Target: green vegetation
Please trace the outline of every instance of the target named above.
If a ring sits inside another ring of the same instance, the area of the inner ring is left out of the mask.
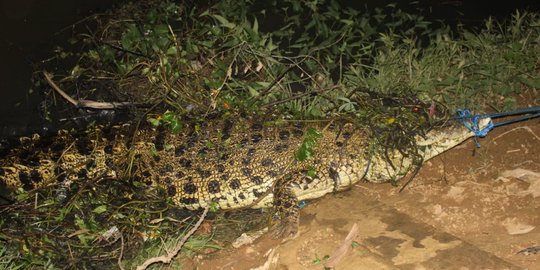
[[[410,155],[415,155],[412,137],[445,120],[458,108],[505,110],[516,106],[515,96],[527,88],[539,88],[538,59],[540,52],[540,15],[516,12],[506,24],[488,20],[483,28],[475,31],[464,29],[454,32],[444,25],[429,21],[419,13],[407,13],[393,5],[361,11],[339,6],[336,1],[242,1],[222,0],[207,8],[179,6],[174,1],[136,1],[95,19],[96,31],[80,35],[81,50],[75,52],[57,48],[57,58],[77,62],[64,72],[57,72],[56,77],[63,89],[80,99],[133,102],[135,115],[155,126],[164,125],[176,132],[181,130],[183,116],[202,118],[210,113],[233,114],[275,114],[281,119],[299,119],[344,118],[360,125],[369,125],[375,149],[397,148]],[[57,190],[45,189],[19,194],[14,205],[2,210],[0,241],[0,269],[57,268],[65,266],[81,269],[97,265],[114,265],[121,253],[130,266],[162,248],[162,238],[177,243],[192,222],[178,213],[161,190],[161,196],[148,194],[136,183],[132,186],[90,178],[88,183],[74,183],[69,201],[63,201]],[[191,238],[185,249],[195,252],[209,248],[218,248],[212,236],[205,235]],[[320,133],[313,129],[296,155],[299,160],[308,159]],[[134,104],[147,104],[137,108]]]

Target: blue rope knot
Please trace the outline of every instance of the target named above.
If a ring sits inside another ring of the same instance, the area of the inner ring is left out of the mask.
[[[480,119],[486,118],[487,116],[480,117],[482,116],[472,114],[469,110],[465,109],[461,110],[462,109],[458,109],[457,111],[459,118],[458,118],[463,125],[467,128],[474,133],[475,137],[484,137],[495,127],[492,120],[490,120],[487,126],[481,129],[480,130],[479,123]],[[478,147],[478,142],[477,145]]]

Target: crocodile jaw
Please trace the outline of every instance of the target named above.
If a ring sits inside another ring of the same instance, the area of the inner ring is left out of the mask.
[[[462,124],[454,126],[442,128],[430,131],[424,137],[416,136],[416,145],[420,148],[419,152],[424,162],[460,144],[475,135],[475,134]],[[360,163],[364,166],[368,166],[366,164],[370,163],[370,167],[365,177],[368,182],[379,183],[397,180],[405,176],[412,166],[412,160],[409,158],[404,158],[397,150],[389,157],[392,161],[393,167],[388,164],[387,158],[379,155],[375,155],[370,162],[362,159]],[[491,121],[490,117],[479,120],[478,128],[481,130],[488,126]]]

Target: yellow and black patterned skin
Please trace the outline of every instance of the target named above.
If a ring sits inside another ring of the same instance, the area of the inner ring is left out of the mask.
[[[296,204],[299,200],[318,198],[328,193],[347,189],[362,179],[372,182],[384,182],[404,175],[413,162],[396,151],[384,157],[370,154],[367,133],[349,123],[335,122],[288,122],[279,124],[258,122],[241,119],[209,120],[196,125],[187,126],[177,135],[164,128],[145,128],[135,131],[131,125],[114,126],[103,130],[98,128],[82,133],[62,131],[50,138],[41,138],[36,135],[30,138],[21,138],[19,145],[0,158],[0,180],[10,188],[20,188],[31,189],[47,185],[62,184],[96,178],[106,178],[112,181],[119,181],[128,177],[153,185],[163,186],[177,205],[189,209],[198,209],[214,204],[224,209],[275,207],[282,217],[284,225],[296,224],[298,214]],[[421,148],[420,155],[426,160],[460,143],[474,135],[465,128],[458,126],[430,132],[423,138],[418,138],[417,143]],[[322,134],[313,148],[313,158],[299,162],[295,156],[309,128],[314,128]],[[282,235],[296,232],[285,227]]]

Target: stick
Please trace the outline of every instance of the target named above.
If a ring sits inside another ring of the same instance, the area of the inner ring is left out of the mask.
[[[144,270],[148,268],[152,264],[160,262],[165,264],[169,264],[176,255],[180,252],[182,248],[185,243],[189,238],[199,227],[203,221],[209,209],[208,205],[204,210],[201,216],[198,221],[194,226],[182,239],[175,249],[166,256],[165,255],[153,257],[148,259],[141,265],[136,268],[138,270]]]
[[[63,91],[52,79],[50,73],[43,71],[44,76],[49,85],[65,99],[70,103],[77,107],[81,108],[102,109],[112,109],[125,108],[130,106],[134,106],[147,107],[148,104],[135,103],[127,102],[101,102],[90,100],[76,100]]]
[[[357,235],[358,233],[358,227],[356,223],[354,223],[349,233],[344,240],[341,245],[327,261],[324,265],[325,268],[334,268],[338,262],[342,260],[342,259],[351,248],[353,240]]]

